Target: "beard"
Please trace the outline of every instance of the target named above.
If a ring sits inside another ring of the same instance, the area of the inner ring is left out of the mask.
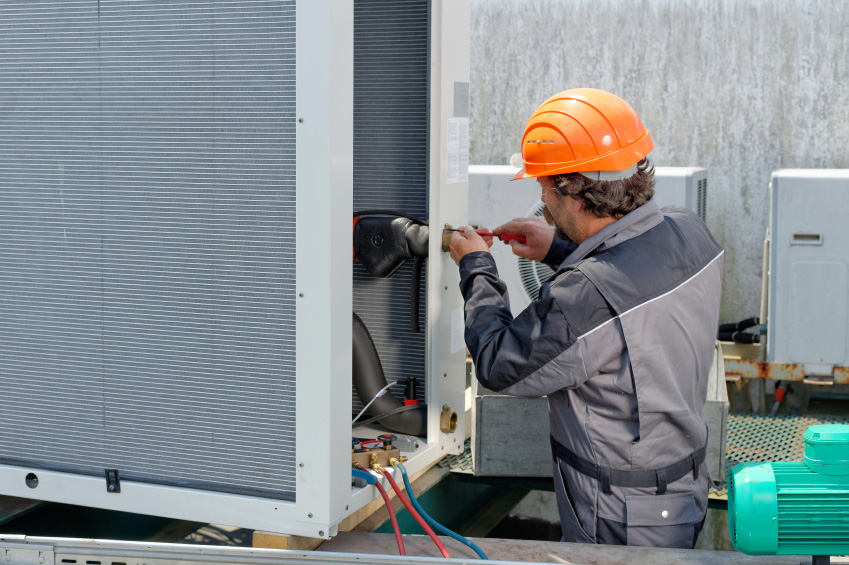
[[[564,229],[556,223],[547,206],[543,205],[543,216],[547,223],[555,228],[555,236],[559,239],[567,241],[572,241]]]

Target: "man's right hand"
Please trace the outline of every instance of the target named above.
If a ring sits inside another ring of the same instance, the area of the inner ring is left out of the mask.
[[[516,233],[526,236],[526,243],[522,244],[515,240],[504,242],[510,244],[515,255],[531,260],[540,261],[545,258],[550,248],[555,235],[555,228],[549,225],[543,217],[524,217],[514,219],[494,229],[493,233],[497,235],[504,233]]]

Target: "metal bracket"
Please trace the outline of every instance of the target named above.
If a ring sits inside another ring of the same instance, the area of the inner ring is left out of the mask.
[[[112,493],[120,493],[121,491],[119,473],[118,469],[105,469],[106,482],[106,486],[107,492]]]
[[[0,564],[5,565],[42,565],[54,563],[54,555],[53,548],[49,546],[11,544],[7,545],[0,543]]]

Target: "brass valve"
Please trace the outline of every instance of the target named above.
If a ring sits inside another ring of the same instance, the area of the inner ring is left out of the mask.
[[[442,251],[446,253],[450,251],[449,245],[449,241],[454,230],[453,225],[445,223],[442,234],[441,245]],[[472,225],[473,228],[477,229],[480,227],[477,225]]]
[[[444,226],[444,229],[442,233],[441,247],[443,252],[449,252],[450,250],[449,246],[449,242],[452,232],[444,230],[448,230],[453,229],[451,225],[446,223]]]

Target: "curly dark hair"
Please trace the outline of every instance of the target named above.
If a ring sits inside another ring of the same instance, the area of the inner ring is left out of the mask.
[[[569,173],[552,176],[554,190],[560,195],[584,200],[584,210],[600,218],[611,216],[618,217],[626,214],[643,205],[654,196],[654,168],[646,157],[638,162],[637,173],[626,179],[615,181],[595,181],[578,173]]]

